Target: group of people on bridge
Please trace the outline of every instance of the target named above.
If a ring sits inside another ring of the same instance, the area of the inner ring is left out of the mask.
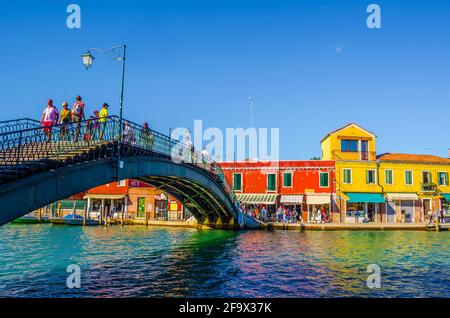
[[[53,100],[49,99],[42,113],[40,123],[47,142],[52,141],[52,131],[55,126],[59,126],[59,140],[76,142],[80,139],[85,141],[98,140],[102,140],[106,137],[113,138],[117,137],[118,127],[111,124],[111,129],[107,130],[108,122],[111,122],[107,103],[103,103],[101,110],[94,110],[93,114],[88,117],[85,110],[85,105],[81,96],[77,95],[71,109],[67,102],[63,102],[61,110],[54,106]],[[146,121],[142,126],[132,125],[127,120],[123,120],[122,132],[122,143],[133,145],[138,145],[150,150],[154,150],[153,147],[155,136]],[[206,165],[212,160],[205,146],[202,151],[198,153],[188,137],[184,144],[189,150],[190,158],[189,162],[199,162]],[[108,135],[112,129],[112,136]]]
[[[62,103],[62,107],[60,111],[54,105],[52,99],[49,99],[43,111],[40,122],[44,133],[46,136],[47,143],[51,141],[53,127],[59,124],[60,140],[77,142],[80,138],[86,141],[95,140],[103,140],[105,133],[109,116],[109,105],[106,103],[103,104],[100,110],[94,110],[93,114],[88,117],[85,110],[85,106],[81,96],[77,95],[71,109],[66,101]],[[123,126],[123,142],[133,144],[137,143],[137,139],[136,132],[126,119]],[[144,122],[139,137],[143,144],[151,146],[153,142],[153,134],[149,127],[147,122]]]
[[[78,142],[83,127],[85,129],[82,138],[87,141],[95,138],[102,139],[104,134],[108,115],[109,104],[103,103],[101,110],[94,110],[93,114],[86,121],[85,106],[81,96],[77,95],[71,109],[70,110],[68,102],[62,102],[62,107],[59,112],[52,99],[49,99],[43,111],[40,122],[44,133],[48,142],[51,140],[53,126],[60,125],[60,135],[62,141],[71,141]],[[74,127],[73,140],[70,132],[72,127]]]

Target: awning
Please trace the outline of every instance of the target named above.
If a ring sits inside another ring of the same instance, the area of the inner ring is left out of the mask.
[[[450,194],[447,193],[443,193],[441,194],[442,196],[445,200],[450,202]]]
[[[124,195],[103,194],[87,194],[82,198],[87,199],[87,198],[96,199],[122,199],[126,196]]]
[[[307,194],[307,196],[306,200],[308,205],[315,205],[330,204],[331,199],[330,198],[330,194]]]
[[[280,199],[280,203],[285,204],[302,204],[303,200],[303,195],[282,195]]]
[[[346,194],[349,198],[348,203],[384,203],[385,199],[381,193],[346,193]]]
[[[419,200],[419,198],[417,194],[415,193],[387,193],[386,196],[389,200]]]
[[[236,196],[239,202],[245,204],[275,204],[276,198],[277,198],[277,194],[236,194]]]

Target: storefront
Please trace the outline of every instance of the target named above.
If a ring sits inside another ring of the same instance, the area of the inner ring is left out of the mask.
[[[104,216],[109,216],[112,218],[118,218],[123,211],[126,216],[127,212],[127,195],[98,194],[86,194],[83,199],[87,199],[87,203],[88,217],[96,219],[98,218],[102,212]]]
[[[168,210],[169,206],[168,196],[164,193],[160,193],[162,194],[158,194],[154,195],[155,209],[155,219],[158,220],[168,220],[169,216]]]
[[[418,195],[415,193],[387,193],[386,196],[386,214],[387,223],[409,223],[420,222],[421,217],[420,214],[420,201]]]
[[[327,194],[321,193],[322,194],[314,193],[306,193],[307,215],[307,220],[310,222],[319,222],[323,221],[325,222],[330,220],[330,214],[331,206],[330,208],[331,200],[331,194]],[[324,211],[325,217],[323,214]]]
[[[244,210],[249,208],[253,209],[257,208],[260,211],[264,206],[270,215],[274,214],[276,210],[276,201],[279,194],[235,194],[238,200]]]
[[[298,219],[301,214],[304,197],[305,196],[297,194],[295,195],[281,195],[280,200],[280,205],[294,214],[297,219]]]
[[[384,210],[385,203],[385,199],[381,193],[348,193],[344,193],[348,198],[346,206],[346,212],[345,223],[360,223],[377,222],[381,222],[382,211]]]

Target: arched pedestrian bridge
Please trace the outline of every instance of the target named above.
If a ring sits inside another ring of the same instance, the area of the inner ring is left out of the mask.
[[[78,141],[74,141],[77,124],[69,124],[69,133],[64,134],[64,125],[54,125],[50,137],[45,135],[39,122],[29,119],[23,119],[0,122],[0,226],[46,205],[97,186],[123,179],[135,179],[145,182],[173,195],[188,208],[199,223],[216,228],[238,228],[238,216],[237,201],[218,164],[196,151],[188,149],[186,145],[169,137],[125,120],[119,125],[119,117],[111,116],[100,127],[92,126],[87,120],[81,123]]]

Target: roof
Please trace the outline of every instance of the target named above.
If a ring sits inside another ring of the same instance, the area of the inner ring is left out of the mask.
[[[333,131],[328,133],[325,137],[322,138],[320,142],[322,143],[323,141],[331,135],[350,126],[355,126],[364,131],[376,137],[377,136],[373,133],[363,128],[359,125],[355,123],[350,123],[337,129]]]
[[[433,155],[421,154],[412,154],[392,153],[381,154],[377,159],[380,161],[399,162],[421,163],[436,164],[450,164],[450,159],[445,158]]]

